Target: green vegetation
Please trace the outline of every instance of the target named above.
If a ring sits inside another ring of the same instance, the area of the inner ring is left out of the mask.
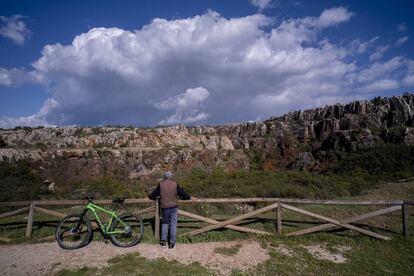
[[[187,265],[183,265],[175,261],[168,261],[164,259],[148,260],[136,254],[127,254],[129,255],[114,258],[109,261],[110,265],[108,267],[98,268],[84,268],[74,271],[65,270],[60,272],[56,275],[63,276],[88,275],[183,275],[214,275],[213,273],[202,267],[198,264]]]
[[[350,195],[350,189],[355,185],[360,185],[359,181],[363,180],[356,177],[348,180],[346,177],[341,177],[331,174],[326,175],[292,171],[288,172],[271,172],[255,170],[242,170],[234,172],[226,172],[221,168],[217,168],[210,171],[199,169],[194,169],[187,175],[183,176],[178,179],[182,186],[191,193],[200,197],[282,197],[305,198],[331,198],[335,196],[345,196]]]
[[[383,180],[388,181],[412,177],[414,176],[414,146],[398,145],[388,144],[363,150],[349,154],[337,163],[332,165],[329,169],[330,172],[340,175],[347,176],[351,173],[354,175],[358,174],[368,179]]]
[[[107,147],[107,145],[103,143],[99,143],[95,145],[94,146],[95,149],[99,149]]]
[[[43,181],[32,170],[27,162],[20,161],[16,164],[12,164],[5,162],[0,162],[0,202],[5,201],[9,201],[28,200],[37,199],[44,195],[47,191],[47,187],[43,186]]]
[[[110,177],[103,177],[98,179],[90,181],[85,182],[71,183],[67,185],[61,186],[59,191],[56,192],[53,196],[57,197],[78,199],[84,194],[91,194],[98,198],[126,197],[129,198],[139,198],[146,197],[147,195],[142,184],[138,183],[131,183],[129,184],[123,181]]]
[[[331,237],[321,243],[333,253],[337,247],[348,247],[351,249],[341,253],[347,259],[345,263],[335,263],[325,260],[320,260],[311,255],[304,246],[313,245],[320,245],[324,235],[323,235],[309,236],[299,239],[283,239],[280,241],[269,241],[269,247],[270,259],[253,269],[243,273],[239,272],[232,273],[235,275],[342,275],[412,275],[414,271],[414,241],[405,241],[401,239],[396,239],[390,242],[379,241],[365,237],[354,237],[350,238],[338,237]],[[292,256],[288,256],[275,249],[282,244],[286,245],[292,253]]]
[[[249,170],[227,171],[221,167],[210,169],[199,167],[183,173],[176,174],[176,180],[190,193],[199,197],[279,197],[302,198],[318,198],[323,199],[355,196],[373,188],[380,183],[393,181],[404,178],[414,177],[414,146],[394,145],[385,145],[350,154],[327,168],[324,172],[320,173],[301,171],[288,171],[276,172],[254,169]],[[0,188],[2,200],[26,200],[40,198],[79,198],[81,193],[87,193],[94,194],[98,198],[118,196],[131,197],[144,197],[155,187],[158,175],[134,181],[124,181],[125,173],[115,168],[112,175],[93,180],[74,183],[57,183],[56,192],[48,193],[47,188],[24,161],[14,165],[3,162],[0,165],[0,183],[4,183]]]
[[[0,148],[8,146],[7,145],[7,143],[5,142],[3,137],[1,135],[0,137]]]

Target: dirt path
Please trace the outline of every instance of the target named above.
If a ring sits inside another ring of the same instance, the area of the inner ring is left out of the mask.
[[[131,248],[121,248],[102,242],[93,242],[89,245],[78,250],[74,250],[70,251],[61,249],[56,243],[26,244],[0,246],[0,275],[49,275],[62,269],[73,269],[88,266],[100,267],[107,265],[107,261],[116,256],[129,253],[139,253],[139,255],[149,259],[159,258],[163,257],[168,260],[175,260],[183,264],[190,264],[194,262],[198,262],[202,265],[220,274],[227,275],[234,269],[243,271],[265,261],[269,258],[267,251],[261,247],[257,241],[250,240],[248,241],[218,242],[189,244],[178,244],[174,250],[170,250],[166,248],[162,248],[158,245],[143,243]],[[237,254],[232,256],[226,256],[214,252],[215,248],[231,247],[239,244],[240,248]]]

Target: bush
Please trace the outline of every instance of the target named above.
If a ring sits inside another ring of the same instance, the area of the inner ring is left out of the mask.
[[[21,201],[39,199],[40,195],[47,193],[47,187],[44,186],[42,179],[34,174],[26,162],[20,162],[16,164],[11,164],[3,161],[0,165],[0,201]]]
[[[135,198],[139,198],[146,197],[146,192],[142,183],[134,182],[136,183],[129,184],[121,180],[110,177],[104,177],[94,180],[76,183],[68,183],[61,186],[57,194],[57,196],[64,198],[70,198],[77,199],[81,198],[83,194],[87,194],[95,196],[98,199],[120,197]]]
[[[403,178],[414,177],[414,146],[387,144],[353,153],[347,156],[335,164],[328,168],[328,172],[340,175],[357,176],[371,180],[381,180],[390,181]]]
[[[7,145],[7,144],[4,140],[2,136],[0,136],[0,148],[8,146]]]

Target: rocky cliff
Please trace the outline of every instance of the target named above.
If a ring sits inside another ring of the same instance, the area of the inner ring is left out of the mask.
[[[253,167],[269,170],[294,169],[322,170],[325,164],[336,160],[349,152],[386,143],[414,144],[414,93],[389,98],[379,97],[369,101],[357,101],[346,104],[338,104],[309,110],[293,112],[261,122],[234,124],[211,127],[207,126],[189,127],[182,126],[150,128],[106,127],[17,128],[10,130],[0,130],[0,162],[28,162],[45,180],[61,182],[81,181],[102,176],[110,176],[131,180],[149,176],[168,168],[177,171],[187,170],[199,166],[207,167],[222,166],[228,170]]]

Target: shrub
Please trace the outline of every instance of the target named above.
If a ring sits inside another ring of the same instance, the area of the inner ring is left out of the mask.
[[[29,166],[26,162],[20,162],[16,164],[11,164],[3,161],[0,165],[0,201],[19,201],[39,199],[40,195],[47,193],[47,189],[48,188],[44,187],[42,179],[32,172]]]
[[[337,163],[331,166],[327,171],[335,174],[354,177],[359,177],[371,180],[381,180],[390,181],[414,176],[414,146],[388,144],[367,149],[347,155]]]
[[[0,136],[0,148],[8,146],[7,145],[7,144],[4,140],[2,136]]]

